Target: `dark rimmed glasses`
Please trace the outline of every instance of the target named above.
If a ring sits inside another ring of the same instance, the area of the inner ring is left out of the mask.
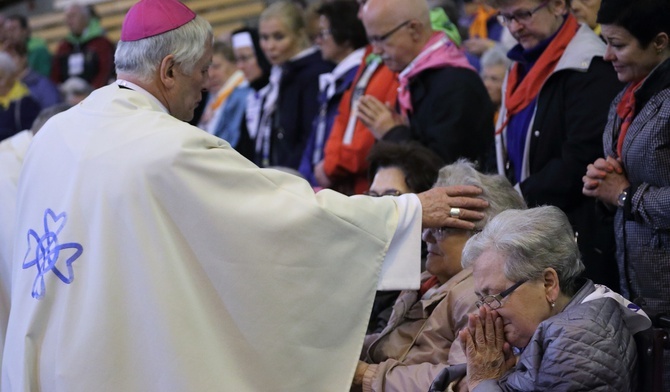
[[[521,280],[513,285],[507,289],[497,294],[493,295],[488,295],[484,297],[480,300],[474,304],[479,308],[484,305],[486,305],[492,310],[499,309],[502,305],[502,299],[508,296],[513,292],[521,285],[528,280]]]
[[[412,21],[410,20],[406,20],[406,21],[400,24],[385,34],[379,35],[368,36],[368,40],[371,45],[381,45],[385,41],[392,35],[403,27],[407,25]]]
[[[527,24],[531,19],[534,13],[545,7],[549,4],[549,1],[545,1],[539,5],[531,10],[520,10],[513,13],[509,14],[498,13],[497,19],[500,24],[504,26],[509,26],[513,20],[520,24]]]

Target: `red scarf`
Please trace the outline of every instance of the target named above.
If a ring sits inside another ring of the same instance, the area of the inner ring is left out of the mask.
[[[551,42],[543,52],[520,84],[518,80],[519,74],[519,64],[515,62],[509,72],[505,94],[505,106],[507,111],[505,120],[501,127],[495,133],[500,134],[509,121],[510,117],[520,112],[535,100],[542,86],[546,80],[552,73],[563,54],[566,48],[575,35],[579,27],[577,20],[572,14],[567,14],[565,23]]]
[[[419,290],[419,297],[423,297],[423,296],[428,290],[434,286],[439,283],[438,279],[436,276],[432,276],[422,283]]]
[[[617,156],[622,157],[622,148],[627,131],[634,118],[635,106],[635,97],[634,92],[642,83],[644,79],[636,83],[632,83],[627,87],[621,100],[618,104],[616,110],[617,114],[620,118],[622,120],[619,134],[617,142]]]

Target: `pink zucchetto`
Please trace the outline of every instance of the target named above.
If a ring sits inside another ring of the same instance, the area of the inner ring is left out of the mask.
[[[125,42],[135,41],[161,34],[175,29],[181,27],[195,18],[196,14],[185,5],[179,1],[175,0],[141,0],[130,8],[123,22],[121,35],[120,39]]]

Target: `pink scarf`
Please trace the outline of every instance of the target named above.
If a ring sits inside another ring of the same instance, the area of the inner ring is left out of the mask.
[[[465,68],[474,70],[463,53],[448,38],[444,32],[435,32],[420,53],[398,76],[400,85],[398,91],[398,100],[403,116],[405,116],[413,111],[409,87],[410,80],[416,75],[425,70],[434,68],[455,67]]]

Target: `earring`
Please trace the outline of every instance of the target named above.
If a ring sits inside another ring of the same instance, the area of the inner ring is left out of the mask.
[[[555,308],[555,301],[551,301],[550,304],[552,309]]]

